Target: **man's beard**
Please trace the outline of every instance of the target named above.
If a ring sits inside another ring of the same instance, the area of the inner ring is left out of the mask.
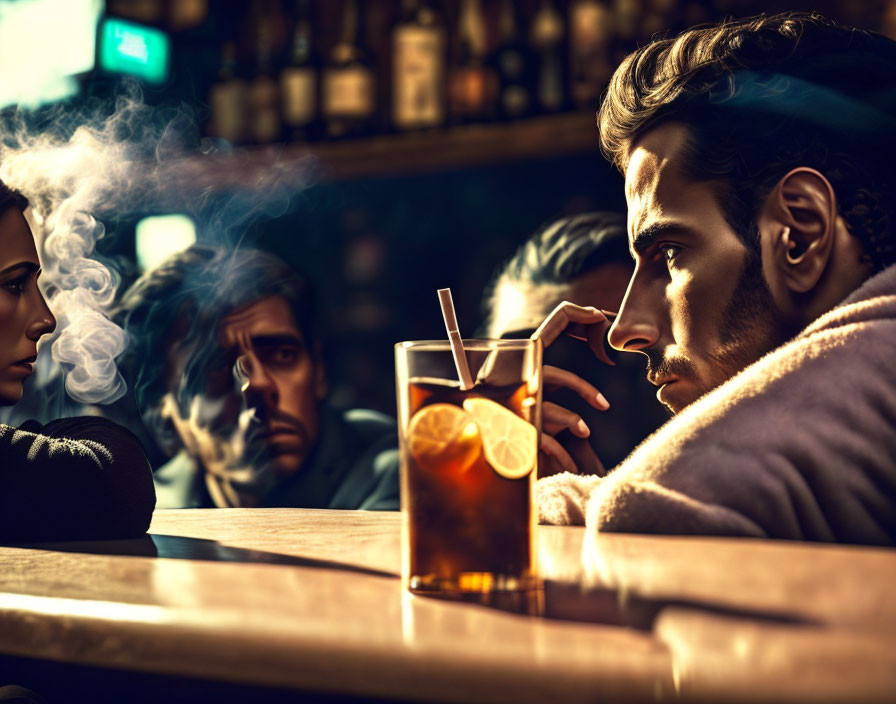
[[[782,344],[795,332],[789,329],[775,304],[763,272],[760,252],[748,248],[743,267],[734,290],[723,312],[719,328],[720,347],[707,357],[712,366],[712,377],[706,380],[700,395],[707,393],[734,376],[768,352]],[[658,378],[675,377],[697,380],[697,369],[693,361],[684,356],[660,357],[660,351],[655,349],[641,350],[648,355],[647,374]]]
[[[728,304],[723,313],[720,328],[721,349],[709,356],[719,370],[721,379],[714,384],[713,388],[732,377],[767,353],[785,342],[792,335],[774,301],[763,272],[761,253],[748,248],[743,269]]]

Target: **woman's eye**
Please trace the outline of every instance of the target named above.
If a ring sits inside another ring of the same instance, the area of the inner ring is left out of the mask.
[[[24,279],[14,279],[16,280],[9,281],[2,284],[3,287],[15,295],[21,295],[24,291],[26,280]]]

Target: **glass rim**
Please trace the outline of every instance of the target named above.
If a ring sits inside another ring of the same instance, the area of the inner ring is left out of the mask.
[[[490,351],[496,349],[524,349],[535,345],[537,341],[531,338],[519,339],[479,338],[462,339],[462,342],[465,351]],[[423,340],[403,341],[395,344],[395,349],[431,351],[451,351],[451,346],[448,338],[439,340]]]

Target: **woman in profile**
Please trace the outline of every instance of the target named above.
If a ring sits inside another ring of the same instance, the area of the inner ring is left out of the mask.
[[[107,420],[91,417],[56,420],[43,426],[32,420],[17,428],[0,424],[0,542],[129,538],[143,535],[148,528],[155,502],[151,471],[140,443],[129,431]],[[55,330],[56,321],[39,290],[40,265],[32,233],[25,218],[26,199],[0,182],[0,405],[16,404],[22,397],[24,379],[32,373],[40,337]]]

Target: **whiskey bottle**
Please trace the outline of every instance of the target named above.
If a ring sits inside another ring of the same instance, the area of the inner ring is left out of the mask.
[[[306,141],[316,137],[318,130],[318,62],[314,53],[313,36],[314,23],[309,0],[295,0],[295,24],[291,44],[289,62],[281,72],[280,77],[281,104],[285,138],[291,141]]]
[[[564,67],[565,59],[563,47],[565,36],[565,26],[564,19],[551,0],[541,0],[540,6],[533,19],[531,30],[531,43],[537,59],[537,68],[535,94],[537,106],[543,112],[555,112],[566,108],[566,84]]]
[[[614,34],[612,11],[603,0],[574,0],[569,11],[570,40],[569,45],[570,92],[572,100],[578,108],[598,109],[600,94],[612,75],[612,67],[610,62],[611,44]]]
[[[360,136],[369,132],[375,111],[374,74],[369,55],[363,47],[361,27],[362,17],[359,0],[344,0],[340,38],[330,53],[329,60],[324,72],[322,106],[327,135],[332,138]]]
[[[496,77],[493,67],[486,63],[487,38],[485,21],[482,11],[480,0],[463,0],[458,23],[457,38],[452,65],[449,74],[449,112],[453,122],[465,122],[486,121],[494,115],[496,96]]]
[[[426,0],[403,0],[401,19],[393,30],[392,53],[392,113],[393,123],[398,129],[407,130],[438,126],[445,121],[444,74],[445,32],[439,16]]]
[[[531,112],[533,106],[532,94],[533,82],[532,78],[533,58],[525,39],[519,16],[516,0],[502,0],[498,22],[498,42],[490,61],[496,70],[498,83],[498,114],[503,119],[517,119],[525,116]]]
[[[217,79],[210,89],[209,100],[211,111],[211,118],[209,129],[211,135],[235,144],[243,142],[246,135],[245,125],[246,101],[246,82],[237,74],[236,47],[234,41],[226,41],[222,46],[220,66]]]
[[[255,6],[255,73],[248,86],[249,139],[256,144],[265,144],[279,140],[281,133],[280,94],[273,63],[272,29],[269,2],[258,2]]]

